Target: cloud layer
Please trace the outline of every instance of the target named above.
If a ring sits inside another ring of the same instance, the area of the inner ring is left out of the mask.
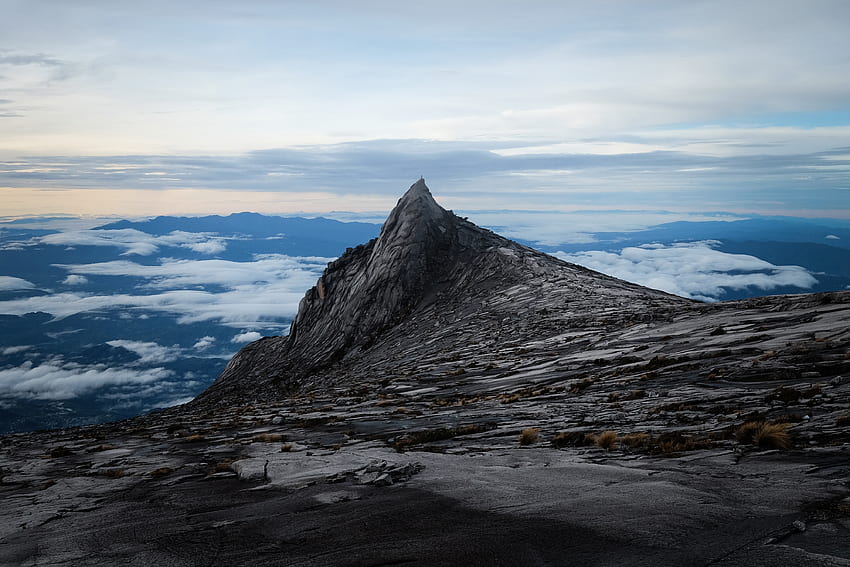
[[[8,291],[32,289],[36,288],[35,284],[24,279],[10,276],[0,276],[0,291]]]
[[[131,386],[147,385],[165,380],[173,376],[172,372],[163,368],[141,369],[113,368],[100,365],[82,365],[58,360],[37,365],[27,362],[15,368],[0,369],[0,396],[7,397],[48,400],[67,400],[110,386]]]
[[[177,315],[181,323],[212,321],[237,327],[256,325],[267,327],[271,323],[291,319],[296,315],[298,303],[306,290],[314,284],[330,259],[317,257],[293,257],[282,255],[260,255],[252,262],[236,262],[220,260],[164,260],[156,265],[143,265],[128,261],[116,261],[93,264],[63,265],[71,276],[129,276],[141,278],[147,293],[135,295],[125,293],[102,295],[74,291],[10,300],[0,302],[0,313],[19,315],[40,311],[61,319],[79,313],[119,309],[163,312]],[[204,286],[217,286],[224,288],[221,292],[209,291]]]
[[[753,141],[754,134],[730,128],[712,133],[717,150],[708,149],[704,131],[670,131],[663,140],[661,131],[629,136],[631,146],[645,147],[645,151],[593,154],[593,143],[580,148],[531,143],[388,140],[258,151],[228,156],[124,156],[20,158],[0,165],[0,186],[10,187],[10,214],[21,213],[30,205],[91,214],[103,203],[125,214],[175,213],[230,212],[249,209],[272,213],[340,210],[389,210],[400,193],[422,173],[437,196],[448,208],[466,210],[489,208],[540,210],[628,209],[710,212],[723,211],[799,215],[818,210],[818,216],[850,217],[850,207],[841,206],[850,173],[850,125],[825,128],[788,128],[762,141]],[[48,238],[48,243],[122,246],[128,254],[152,254],[159,246],[182,246],[211,254],[226,247],[226,241],[210,235],[173,234],[155,238],[129,230],[107,236],[91,230]],[[167,172],[167,177],[145,175],[153,171]]]
[[[711,241],[702,242],[680,243],[667,246],[658,244],[624,248],[619,252],[592,251],[569,254],[557,251],[554,255],[566,261],[582,265],[612,276],[677,295],[705,301],[715,301],[724,297],[724,288],[735,289],[755,288],[764,292],[787,286],[800,288],[802,292],[818,282],[807,270],[798,266],[777,266],[753,256],[720,252],[712,247],[715,243]]]
[[[133,229],[127,229],[105,230],[90,230],[68,231],[51,234],[34,239],[34,242],[51,245],[76,246],[106,246],[123,248],[122,255],[133,255],[148,256],[158,253],[161,247],[165,246],[186,248],[199,253],[208,254],[215,254],[226,250],[226,239],[211,233],[194,233],[179,231],[174,231],[169,234],[161,236],[153,235]]]

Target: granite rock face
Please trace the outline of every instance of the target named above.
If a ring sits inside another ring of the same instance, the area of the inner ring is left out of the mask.
[[[690,301],[609,277],[525,247],[462,219],[438,205],[422,178],[409,188],[388,217],[378,238],[348,251],[329,265],[314,287],[307,291],[288,336],[267,338],[248,345],[234,357],[218,380],[200,399],[270,394],[317,383],[308,379],[341,363],[369,358],[369,350],[392,330],[418,341],[420,336],[411,334],[410,321],[428,314],[461,314],[455,320],[470,317],[482,318],[482,332],[488,332],[487,323],[505,323],[519,312],[515,309],[492,308],[492,299],[527,282],[541,279],[560,288],[556,291],[541,286],[533,297],[522,297],[522,310],[579,308],[588,316],[626,306],[628,313],[651,318],[657,310],[687,305]]]
[[[291,336],[267,338],[244,347],[212,388],[193,403],[118,423],[0,437],[0,565],[449,565],[796,566],[850,566],[850,291],[766,297],[712,304],[694,302],[617,280],[536,252],[477,227],[438,206],[421,180],[400,200],[377,240],[351,250],[331,265],[303,300]]]

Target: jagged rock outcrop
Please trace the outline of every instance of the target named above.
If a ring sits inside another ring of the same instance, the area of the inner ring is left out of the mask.
[[[438,206],[423,179],[419,180],[405,193],[387,219],[378,238],[348,251],[332,263],[302,300],[289,336],[265,338],[247,346],[234,357],[218,380],[198,399],[202,401],[223,397],[244,398],[268,396],[300,386],[338,380],[329,369],[341,361],[362,363],[370,358],[369,351],[391,331],[398,341],[416,346],[429,332],[415,324],[416,320],[441,321],[450,325],[474,316],[481,334],[502,337],[505,328],[518,317],[551,309],[587,317],[616,318],[652,318],[658,311],[692,303],[688,300],[612,278],[525,247],[478,226]],[[507,303],[493,300],[506,292],[513,298]]]

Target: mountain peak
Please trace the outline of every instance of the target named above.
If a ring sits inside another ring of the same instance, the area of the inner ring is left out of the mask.
[[[419,178],[405,193],[399,200],[395,208],[396,211],[402,211],[411,209],[427,215],[432,215],[440,211],[444,213],[446,212],[434,199],[430,191],[425,182],[424,178]]]
[[[509,240],[458,217],[441,207],[434,199],[423,178],[408,188],[388,217],[378,238],[349,250],[330,264],[302,300],[288,336],[269,338],[246,346],[231,362],[203,398],[216,391],[241,396],[274,383],[297,387],[307,382],[314,386],[327,381],[336,381],[335,365],[380,357],[390,334],[403,343],[422,340],[434,329],[418,329],[419,321],[446,321],[448,328],[465,325],[468,317],[481,322],[483,332],[501,333],[501,322],[513,318],[521,311],[531,313],[581,305],[583,309],[615,312],[623,302],[629,302],[635,310],[653,310],[656,301],[678,303],[687,301],[612,278],[562,261]],[[555,293],[541,294],[542,289],[559,290]]]
[[[423,178],[415,182],[399,200],[396,206],[391,212],[384,224],[376,249],[376,254],[384,251],[390,242],[394,247],[411,240],[423,242],[430,236],[440,237],[440,233],[444,234],[454,215],[440,206],[434,199]]]

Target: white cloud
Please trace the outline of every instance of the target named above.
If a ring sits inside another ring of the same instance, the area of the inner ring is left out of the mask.
[[[88,283],[88,279],[84,276],[76,274],[69,274],[63,281],[62,283],[68,285],[84,285]]]
[[[35,289],[37,287],[33,283],[21,278],[6,276],[0,276],[0,291],[7,291],[31,289]]]
[[[211,233],[193,233],[181,231],[174,231],[166,235],[159,236],[153,235],[134,229],[117,229],[111,230],[77,230],[51,234],[32,240],[44,244],[68,246],[107,246],[123,248],[122,255],[135,255],[148,256],[156,253],[165,246],[186,248],[204,254],[213,254],[226,250],[226,239]]]
[[[169,378],[174,373],[163,368],[143,369],[110,368],[103,366],[86,366],[58,360],[35,366],[30,361],[18,367],[0,370],[0,396],[48,400],[60,400],[69,399],[109,386],[149,384]]]
[[[295,257],[273,254],[255,256],[254,262],[238,262],[223,260],[184,260],[162,259],[160,265],[143,265],[128,261],[115,261],[92,264],[58,265],[74,273],[93,275],[122,276],[135,276],[149,279],[147,286],[159,289],[182,289],[205,285],[221,285],[234,290],[246,285],[268,284],[287,281],[303,290],[310,287],[318,274],[332,258],[312,257]]]
[[[19,346],[14,346],[3,348],[0,352],[0,354],[6,356],[14,354],[28,350],[33,347],[30,345],[23,345]]]
[[[192,347],[199,350],[204,350],[212,346],[216,341],[215,337],[209,336],[204,336],[199,339]]]
[[[838,240],[841,238],[837,236],[831,234],[824,237],[827,239],[834,240]]]
[[[245,332],[235,335],[231,340],[232,343],[249,343],[258,340],[263,337],[260,333],[253,331]]]
[[[38,311],[49,313],[58,319],[79,313],[102,311],[119,308],[157,311],[178,314],[180,323],[215,321],[241,328],[263,322],[263,327],[268,328],[268,322],[279,321],[294,318],[298,305],[306,290],[313,286],[329,259],[316,257],[292,257],[280,255],[260,255],[254,262],[166,260],[159,265],[146,266],[127,261],[118,261],[95,264],[62,266],[78,274],[101,275],[129,275],[147,278],[147,287],[165,291],[147,295],[116,294],[112,295],[97,295],[78,292],[66,292],[44,296],[17,299],[0,302],[0,313],[18,315]],[[218,293],[188,288],[205,286],[211,284],[222,285],[226,290]]]
[[[625,248],[618,253],[593,251],[570,254],[559,252],[553,254],[564,260],[588,267],[615,277],[685,297],[709,301],[716,300],[724,295],[724,288],[743,289],[750,287],[766,290],[787,286],[809,289],[818,282],[807,270],[798,266],[777,266],[753,256],[723,253],[712,248],[714,241],[675,244],[670,246],[657,244]]]
[[[147,342],[127,340],[112,340],[105,343],[111,346],[124,348],[138,355],[141,358],[136,362],[139,364],[158,364],[171,362],[180,358],[183,350],[178,347],[168,347],[160,345],[154,342]]]

